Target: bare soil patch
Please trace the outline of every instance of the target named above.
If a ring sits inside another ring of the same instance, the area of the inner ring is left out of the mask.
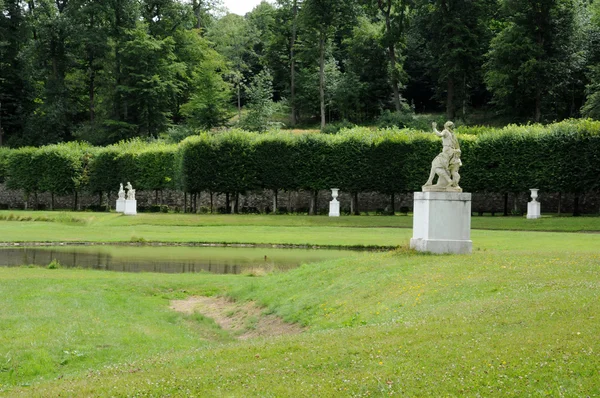
[[[262,310],[253,302],[237,303],[221,297],[191,297],[184,300],[172,300],[170,308],[178,312],[189,314],[199,313],[206,317],[213,319],[222,329],[232,332],[238,338],[242,340],[258,337],[264,337],[297,334],[301,333],[304,329],[298,325],[287,323],[275,315],[265,315]]]

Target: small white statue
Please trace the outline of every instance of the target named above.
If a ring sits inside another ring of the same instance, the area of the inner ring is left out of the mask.
[[[133,188],[130,182],[128,180],[126,187],[124,187],[128,190],[134,189]]]
[[[135,200],[135,189],[132,188],[128,190],[127,195],[127,200]]]
[[[125,193],[122,182],[121,184],[120,182],[120,188],[118,192],[118,199],[123,200],[125,199]]]
[[[441,132],[438,131],[436,122],[432,123],[433,131],[436,135],[442,138],[443,149],[441,153],[433,160],[429,177],[426,183],[422,188],[424,192],[429,191],[439,191],[462,192],[462,190],[459,186],[460,176],[458,171],[462,163],[460,158],[461,154],[460,146],[452,130],[454,126],[453,122],[449,121],[444,124],[444,130]],[[433,185],[433,180],[437,174],[438,179],[436,185]]]

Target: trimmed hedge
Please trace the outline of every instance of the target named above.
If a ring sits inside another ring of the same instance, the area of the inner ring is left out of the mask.
[[[441,150],[441,140],[433,134],[406,129],[373,129],[358,127],[343,131],[336,135],[308,134],[297,135],[279,132],[260,134],[235,130],[218,134],[205,133],[187,138],[179,144],[147,143],[135,140],[101,148],[94,148],[72,143],[36,148],[23,148],[15,150],[0,149],[0,181],[6,179],[8,188],[24,190],[26,194],[45,191],[65,195],[84,189],[91,192],[116,192],[120,183],[131,182],[137,190],[152,190],[177,189],[194,194],[202,192],[237,194],[257,189],[314,191],[336,187],[351,193],[374,191],[389,194],[418,191],[427,179],[432,161]],[[531,188],[538,188],[548,192],[581,193],[600,189],[600,182],[597,176],[600,168],[600,122],[588,120],[571,120],[549,125],[509,126],[484,132],[478,126],[476,135],[458,134],[462,152],[461,185],[467,192],[526,192]]]

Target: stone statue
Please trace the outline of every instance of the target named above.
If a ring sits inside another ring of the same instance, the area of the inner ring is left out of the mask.
[[[134,189],[133,188],[130,182],[128,180],[126,187],[124,187],[128,190]]]
[[[132,188],[127,191],[127,200],[135,200],[135,189]]]
[[[422,188],[423,192],[432,191],[436,191],[463,192],[459,186],[460,176],[458,171],[462,163],[460,158],[461,154],[460,146],[456,137],[452,130],[454,126],[453,122],[449,121],[444,124],[444,130],[441,132],[438,131],[436,122],[432,123],[433,131],[436,135],[442,138],[443,149],[441,153],[433,160],[429,177],[426,183]],[[437,174],[437,183],[433,186],[433,180]]]
[[[121,184],[120,182],[120,188],[118,192],[118,199],[123,200],[125,199],[125,193],[122,182]]]

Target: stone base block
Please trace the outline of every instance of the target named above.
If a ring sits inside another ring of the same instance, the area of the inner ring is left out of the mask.
[[[335,200],[330,201],[329,213],[329,217],[339,217],[340,215],[340,202],[334,199]]]
[[[137,213],[137,201],[135,200],[126,200],[125,203],[125,207],[124,214],[127,215],[136,215]]]
[[[117,199],[116,204],[116,212],[123,213],[125,210],[125,204],[126,200],[124,199]]]
[[[534,201],[530,201],[532,202],[528,202],[527,217],[527,219],[536,219],[541,218],[541,206],[540,202]]]
[[[471,194],[455,192],[414,192],[414,198],[413,237],[410,242],[410,247],[421,252],[467,254],[472,252],[472,242],[470,238],[471,214]]]
[[[468,254],[472,253],[472,240],[433,240],[417,239],[413,238],[410,242],[410,247],[420,252],[429,252],[439,254],[447,253],[460,254]]]

